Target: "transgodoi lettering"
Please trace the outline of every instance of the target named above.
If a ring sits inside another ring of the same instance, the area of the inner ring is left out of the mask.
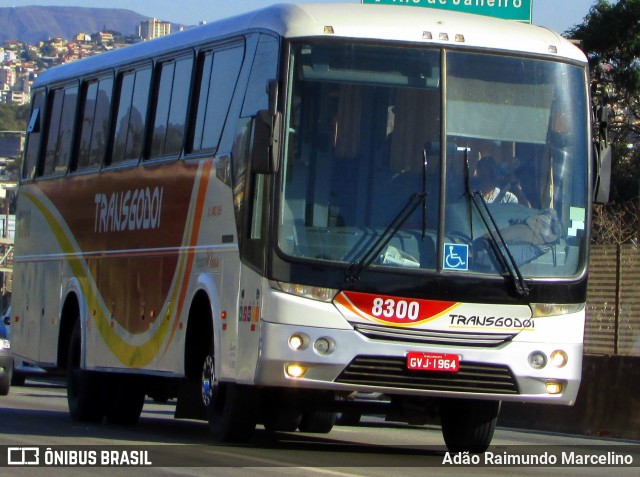
[[[163,198],[163,187],[150,188],[146,188],[112,193],[108,196],[104,194],[95,194],[95,217],[94,232],[98,233],[132,231],[141,230],[156,229],[160,227]]]

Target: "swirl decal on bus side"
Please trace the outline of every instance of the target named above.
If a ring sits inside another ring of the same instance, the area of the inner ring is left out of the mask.
[[[114,327],[109,308],[100,294],[97,284],[86,261],[82,256],[82,251],[66,223],[53,204],[40,190],[35,193],[27,193],[23,192],[22,196],[30,201],[42,215],[66,260],[74,277],[85,277],[79,282],[86,301],[88,310],[87,319],[91,319],[107,347],[122,364],[127,367],[143,368],[150,365],[164,347],[163,354],[166,353],[174,339],[179,325],[181,313],[184,307],[190,275],[194,259],[193,253],[187,252],[181,253],[163,309],[157,314],[167,319],[157,319],[143,335],[134,335],[120,326]],[[194,193],[187,214],[189,218],[183,234],[182,247],[197,244],[211,165],[211,161],[204,161],[198,167],[198,174],[193,186]]]
[[[398,327],[413,327],[436,319],[446,314],[461,304],[457,302],[417,299],[405,298],[347,291],[343,291],[335,297],[334,304],[340,308],[368,321],[373,321],[381,324]]]

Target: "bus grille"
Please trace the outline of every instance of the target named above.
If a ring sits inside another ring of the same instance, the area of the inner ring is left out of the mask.
[[[507,394],[511,395],[519,393],[517,384],[509,368],[505,366],[468,362],[460,362],[460,367],[457,373],[415,371],[407,369],[406,358],[375,356],[357,356],[342,372],[335,381],[339,383],[423,390],[480,393]]]
[[[370,339],[379,340],[408,342],[424,344],[436,344],[458,346],[471,346],[494,347],[499,346],[511,340],[516,335],[511,333],[476,333],[410,329],[405,328],[401,329],[384,326],[352,323],[355,330]]]

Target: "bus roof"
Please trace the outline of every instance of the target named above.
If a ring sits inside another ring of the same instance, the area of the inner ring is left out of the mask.
[[[49,69],[36,80],[34,88],[53,82],[64,81],[68,79],[151,57],[166,51],[177,50],[201,43],[253,30],[271,31],[286,38],[321,37],[400,41],[437,45],[441,46],[456,45],[549,56],[587,63],[584,54],[570,42],[548,29],[525,24],[482,16],[435,9],[393,5],[351,4],[320,4],[279,4],[237,16],[220,20],[157,39],[137,44]]]

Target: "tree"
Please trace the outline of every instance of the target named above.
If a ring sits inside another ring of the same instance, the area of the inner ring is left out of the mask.
[[[565,33],[568,37],[580,40],[588,57],[592,76],[592,97],[596,107],[608,107],[611,111],[609,132],[614,154],[611,196],[611,203],[605,207],[596,208],[595,224],[616,232],[615,237],[610,234],[608,241],[601,230],[594,230],[594,235],[602,240],[619,243],[638,238],[640,166],[640,100],[640,0],[620,0],[616,3],[599,0],[593,4],[584,22]],[[625,233],[619,233],[624,228]]]
[[[29,115],[30,105],[21,105],[19,106],[11,104],[0,104],[0,131],[25,131]]]

